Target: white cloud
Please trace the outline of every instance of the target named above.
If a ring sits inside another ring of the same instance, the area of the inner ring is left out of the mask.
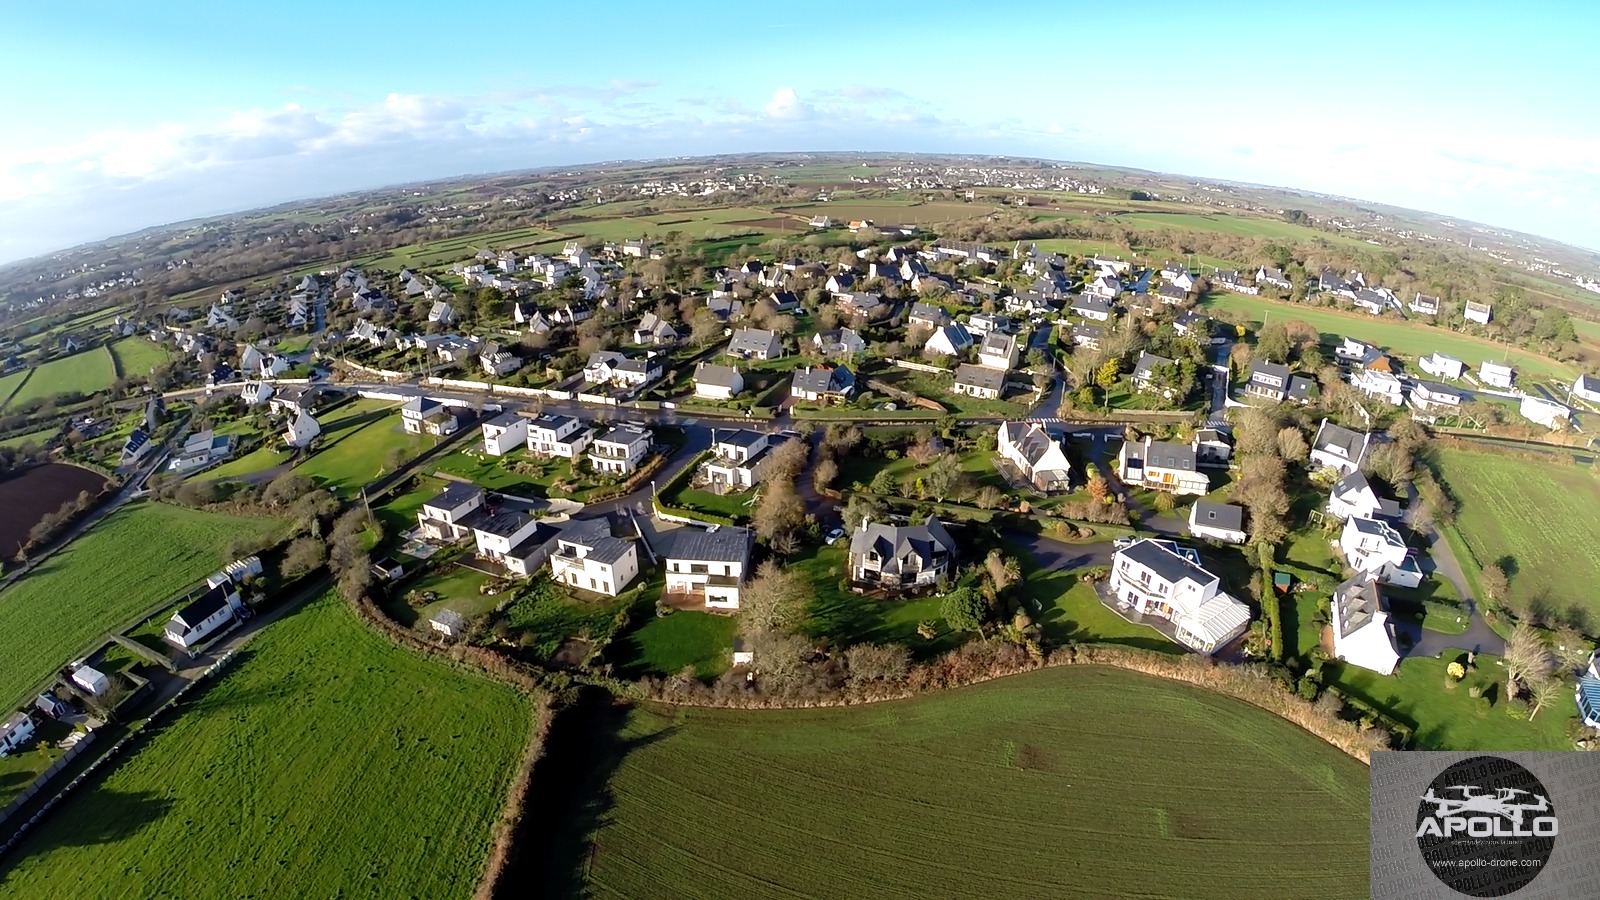
[[[775,91],[772,98],[764,107],[765,112],[770,118],[782,120],[801,120],[809,117],[812,111],[810,106],[803,102],[793,88],[787,87],[781,87]]]

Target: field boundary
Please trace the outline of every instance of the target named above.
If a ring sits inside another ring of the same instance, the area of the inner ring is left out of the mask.
[[[106,354],[107,354],[111,361],[114,379],[120,381],[125,377],[125,372],[120,358],[114,351],[110,342],[101,346]]]
[[[32,377],[37,370],[37,366],[30,366],[25,371],[25,375],[5,398],[0,401],[0,409],[7,407],[13,398],[19,393]]]
[[[0,825],[10,818],[14,813],[45,788],[49,781],[93,742],[96,736],[93,732],[85,732],[80,739],[48,768],[42,772],[0,812]],[[4,848],[0,848],[0,854],[4,853]]]

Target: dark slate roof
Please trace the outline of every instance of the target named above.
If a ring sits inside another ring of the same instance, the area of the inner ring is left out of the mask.
[[[777,351],[779,347],[776,335],[770,330],[750,328],[741,328],[733,335],[728,348],[729,354],[748,353],[770,354]]]
[[[481,496],[483,490],[475,484],[452,482],[442,491],[427,502],[427,506],[443,509],[454,509],[476,496]]]
[[[1059,437],[1037,423],[1017,422],[1002,423],[1012,441],[1029,465],[1036,465],[1052,446],[1059,446]]]
[[[1270,362],[1266,360],[1256,360],[1251,362],[1249,373],[1249,381],[1254,382],[1258,374],[1277,379],[1277,386],[1281,389],[1287,387],[1290,372],[1287,366]]]
[[[529,558],[542,547],[562,532],[559,528],[546,522],[540,522],[533,531],[512,547],[508,555],[516,558],[525,560]]]
[[[1148,376],[1154,368],[1163,365],[1175,365],[1175,361],[1146,351],[1142,351],[1133,373],[1133,377],[1135,381]]]
[[[1360,573],[1336,588],[1336,596],[1340,598],[1336,605],[1341,634],[1347,636],[1372,622],[1378,612],[1383,610],[1383,598],[1375,580],[1365,573]]]
[[[426,413],[437,408],[441,405],[439,401],[425,397],[413,397],[405,402],[401,410],[419,413]]]
[[[1358,469],[1342,477],[1334,484],[1333,491],[1335,495],[1342,496],[1361,492],[1370,488],[1370,484],[1365,475]]]
[[[831,369],[823,367],[812,367],[795,372],[792,385],[795,391],[811,393],[833,393],[840,392],[853,388],[855,380],[853,373],[846,366],[838,366]]]
[[[910,311],[910,318],[923,319],[938,322],[948,321],[948,314],[943,308],[922,302],[914,302]]]
[[[1156,467],[1187,471],[1196,471],[1196,454],[1194,448],[1188,444],[1151,440],[1143,460],[1144,467]]]
[[[722,444],[729,444],[747,449],[761,442],[767,437],[764,433],[748,429],[713,429],[712,441],[713,445]]]
[[[1146,538],[1116,553],[1149,569],[1166,582],[1175,583],[1187,578],[1202,584],[1207,584],[1217,580],[1215,576],[1182,556],[1162,546],[1158,542]]]
[[[999,390],[1003,388],[1007,373],[1003,370],[968,364],[963,364],[957,367],[955,375],[955,383]]]
[[[1192,513],[1192,521],[1198,524],[1222,529],[1243,531],[1243,507],[1237,505],[1217,503],[1199,499],[1195,504]]]
[[[932,565],[934,554],[942,552],[953,556],[956,552],[955,544],[938,518],[930,516],[921,526],[896,526],[867,522],[853,534],[850,550],[852,560],[871,551],[876,552],[882,561],[882,571],[894,573],[899,572],[898,561],[909,552],[917,555],[924,569]]]
[[[1102,298],[1088,295],[1080,295],[1071,301],[1070,308],[1073,312],[1081,311],[1091,311],[1109,314],[1111,308],[1110,302]]]
[[[485,422],[484,425],[500,428],[509,428],[514,426],[521,421],[525,421],[524,417],[515,412],[505,412],[498,416]]]
[[[579,421],[574,417],[570,416],[546,413],[536,418],[531,424],[557,432]]]
[[[490,514],[481,508],[462,523],[476,530],[502,537],[509,537],[528,525],[533,520],[529,514],[516,510],[502,509]]]
[[[198,599],[186,606],[175,615],[174,619],[182,623],[186,629],[191,629],[223,608],[229,605],[229,598],[237,591],[230,580],[213,587]]]
[[[610,536],[599,539],[589,545],[589,552],[586,558],[602,564],[614,564],[624,557],[632,547],[631,542]]]
[[[632,444],[641,439],[649,440],[651,436],[649,431],[640,426],[632,424],[615,425],[597,440],[599,441],[626,444]]]
[[[697,365],[694,377],[695,382],[716,386],[732,388],[739,373],[736,367],[724,366],[702,362]]]
[[[1315,380],[1309,377],[1300,375],[1293,375],[1290,379],[1287,393],[1290,399],[1298,401],[1308,401],[1319,393]]]
[[[1586,374],[1581,374],[1577,380],[1576,389],[1580,390],[1589,391],[1600,392],[1600,378]]]
[[[1313,449],[1337,447],[1344,449],[1346,458],[1354,462],[1360,461],[1366,441],[1366,435],[1337,425],[1324,419],[1314,440]]]
[[[1163,284],[1157,290],[1158,295],[1166,299],[1187,300],[1188,295],[1187,291],[1174,285],[1168,284]]]
[[[743,528],[723,526],[710,531],[690,526],[671,532],[669,545],[662,556],[669,559],[721,562],[744,562],[748,557],[750,545],[750,532]]]

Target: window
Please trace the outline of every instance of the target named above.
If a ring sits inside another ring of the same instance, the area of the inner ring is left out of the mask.
[[[691,564],[691,574],[708,574],[709,568],[707,564],[700,563]]]

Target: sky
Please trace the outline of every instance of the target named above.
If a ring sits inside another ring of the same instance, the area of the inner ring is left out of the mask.
[[[84,2],[66,6],[0,3],[0,263],[159,224],[386,184],[553,165],[731,152],[844,150],[985,153],[1081,161],[1299,188],[1441,213],[1600,249],[1600,119],[1592,111],[1600,70],[1580,46],[1600,25],[1600,4],[1433,2],[1260,3],[1062,2],[871,4],[834,2],[649,4],[373,3]]]

